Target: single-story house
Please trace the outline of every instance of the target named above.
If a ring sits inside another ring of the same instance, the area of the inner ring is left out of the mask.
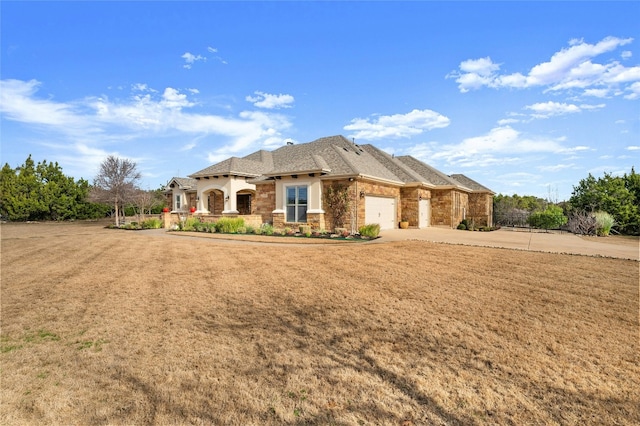
[[[332,136],[301,144],[289,143],[272,151],[261,150],[241,158],[232,157],[192,174],[187,178],[174,177],[169,181],[165,191],[170,208],[175,214],[195,208],[194,214],[209,218],[225,216],[244,216],[258,223],[269,223],[278,228],[291,227],[306,224],[315,229],[332,230],[339,226],[355,232],[363,224],[377,223],[384,229],[397,228],[400,221],[408,221],[411,227],[445,226],[456,227],[463,219],[474,220],[477,225],[492,226],[494,192],[462,174],[447,175],[412,157],[391,155],[370,144],[358,145],[343,136]],[[328,201],[330,188],[343,194],[348,204],[341,223],[333,223],[336,216]]]

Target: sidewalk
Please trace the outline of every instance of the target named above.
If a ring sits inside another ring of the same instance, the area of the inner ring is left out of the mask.
[[[381,238],[373,243],[382,243],[390,241],[420,240],[443,243],[490,247],[498,247],[522,250],[610,257],[640,261],[640,247],[636,240],[625,240],[619,244],[615,242],[601,242],[608,237],[582,237],[568,233],[529,232],[528,230],[516,230],[509,228],[504,228],[490,232],[466,231],[435,227],[431,227],[424,229],[397,229],[380,231]]]

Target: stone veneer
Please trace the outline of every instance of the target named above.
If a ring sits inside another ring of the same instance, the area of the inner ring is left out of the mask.
[[[419,200],[424,200],[431,199],[431,191],[427,189],[418,187],[401,188],[401,210],[402,212],[401,219],[407,219],[410,227],[419,227]]]
[[[435,226],[443,226],[456,227],[464,218],[468,211],[469,198],[467,193],[451,189],[447,190],[432,190],[431,205],[431,215],[432,213],[431,223]]]
[[[469,194],[469,208],[467,218],[472,220],[475,222],[475,226],[493,226],[493,197],[491,194],[483,193]]]
[[[275,227],[273,216],[273,212],[276,208],[275,182],[271,181],[258,183],[256,185],[256,193],[252,209],[252,214],[261,215],[263,223],[272,223]]]

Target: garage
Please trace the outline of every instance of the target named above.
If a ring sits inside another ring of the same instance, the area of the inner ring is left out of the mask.
[[[365,220],[366,224],[378,223],[380,225],[380,229],[394,229],[396,226],[396,202],[395,198],[368,196],[365,197]]]

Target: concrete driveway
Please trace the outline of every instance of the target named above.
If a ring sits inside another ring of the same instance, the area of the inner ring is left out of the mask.
[[[423,229],[397,229],[380,231],[381,238],[373,243],[382,243],[390,241],[421,240],[442,243],[505,248],[533,251],[576,254],[619,258],[640,261],[640,247],[637,239],[613,237],[582,237],[568,233],[544,232],[505,228],[490,232],[477,232],[457,230],[446,228],[430,227]]]

